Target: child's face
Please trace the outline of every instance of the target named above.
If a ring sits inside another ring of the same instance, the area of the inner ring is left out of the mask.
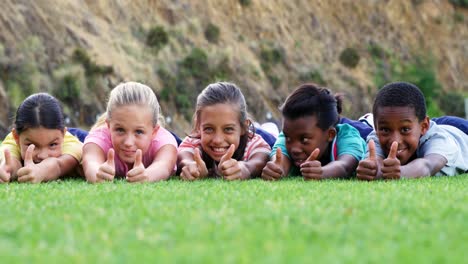
[[[28,146],[32,144],[35,146],[33,154],[33,159],[34,163],[39,163],[45,159],[51,157],[57,158],[62,155],[62,146],[64,138],[64,131],[57,129],[49,129],[42,127],[35,128],[29,128],[24,131],[19,135],[13,129],[13,135],[18,146],[20,147],[21,157],[24,161],[24,159]]]
[[[201,138],[201,143],[203,151],[211,157],[214,161],[219,161],[229,148],[231,144],[235,144],[235,149],[239,148],[240,138],[245,132],[239,121],[239,110],[234,106],[230,104],[216,104],[209,106],[203,107],[200,113],[199,129]]]
[[[407,164],[415,153],[419,145],[419,140],[427,131],[429,127],[429,119],[427,117],[421,121],[418,120],[413,107],[379,107],[375,117],[375,128],[381,146],[386,156],[388,155],[391,145],[395,140],[398,144],[398,148],[397,157],[402,165]]]
[[[283,124],[283,130],[286,140],[286,147],[294,165],[299,166],[305,161],[316,148],[320,148],[320,153],[318,159],[321,159],[322,155],[328,150],[329,144],[336,135],[336,131],[333,127],[324,131],[317,126],[317,120],[316,116],[306,116],[292,120],[285,118]]]
[[[131,167],[133,166],[137,149],[141,150],[143,154],[147,152],[153,138],[160,126],[153,127],[153,114],[150,108],[146,106],[135,105],[117,106],[112,112],[111,119],[107,121],[108,126],[110,131],[112,144],[116,155],[124,162]]]

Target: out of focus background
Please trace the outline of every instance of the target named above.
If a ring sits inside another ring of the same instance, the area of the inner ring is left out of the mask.
[[[4,136],[11,124],[17,107],[29,94],[41,91],[50,92],[63,103],[68,125],[88,129],[105,109],[108,92],[121,81],[138,81],[146,84],[154,90],[160,101],[167,127],[182,136],[190,131],[190,123],[197,95],[209,83],[222,80],[236,83],[242,90],[247,100],[249,111],[257,122],[280,121],[278,108],[290,92],[301,83],[314,82],[345,94],[343,115],[356,118],[371,110],[373,97],[379,88],[387,82],[400,80],[412,82],[420,87],[426,96],[430,116],[451,115],[465,117],[465,99],[468,95],[468,0],[411,0],[324,1],[297,0],[291,1],[269,0],[209,0],[201,1],[153,0],[140,1],[68,0],[53,1],[49,0],[6,0],[1,2],[0,15],[0,136]]]

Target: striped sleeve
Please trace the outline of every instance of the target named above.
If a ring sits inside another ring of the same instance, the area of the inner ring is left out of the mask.
[[[260,135],[256,134],[255,134],[253,138],[249,139],[249,143],[248,141],[244,154],[244,156],[243,160],[245,161],[250,160],[250,159],[254,154],[259,153],[264,153],[268,155],[269,155],[271,151],[271,147],[269,145]]]
[[[201,140],[197,138],[188,137],[187,135],[177,149],[178,153],[186,151],[192,153],[194,153],[194,149],[198,147],[201,151]]]

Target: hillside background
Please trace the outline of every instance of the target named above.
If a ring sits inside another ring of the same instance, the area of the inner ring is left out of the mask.
[[[218,0],[192,1],[162,0],[158,1],[48,0],[3,0],[0,9],[0,133],[2,137],[10,126],[17,106],[29,94],[45,90],[62,100],[69,125],[88,129],[104,110],[107,93],[120,82],[132,80],[142,82],[152,87],[158,96],[169,128],[182,136],[190,131],[190,121],[197,95],[207,84],[219,80],[233,81],[240,86],[246,97],[251,114],[260,123],[270,118],[280,120],[278,107],[292,90],[301,83],[313,81],[345,95],[343,115],[354,118],[370,111],[373,97],[378,89],[386,82],[400,80],[410,81],[420,86],[427,96],[430,115],[450,114],[464,116],[463,97],[468,96],[468,2],[461,0],[316,1],[302,0]]]

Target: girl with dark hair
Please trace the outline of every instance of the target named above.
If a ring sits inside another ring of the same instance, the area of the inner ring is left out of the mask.
[[[349,177],[354,173],[359,161],[363,158],[366,151],[366,145],[358,130],[349,124],[340,124],[341,97],[332,95],[328,89],[319,87],[314,84],[303,84],[290,94],[281,108],[283,119],[283,127],[270,155],[270,160],[264,168],[261,177],[266,180],[277,180],[288,175],[301,175],[307,180],[313,179],[338,178]]]
[[[25,99],[17,109],[14,126],[11,132],[2,143],[0,153],[3,154],[0,165],[0,182],[4,183],[12,181],[39,183],[39,182],[55,180],[70,173],[80,164],[82,153],[82,143],[74,136],[68,132],[64,124],[64,120],[62,110],[59,101],[52,96],[46,93],[38,93],[32,95]]]
[[[193,127],[191,135],[185,138],[178,149],[178,166],[180,170],[180,177],[185,180],[195,180],[207,177],[220,176],[227,180],[247,179],[253,177],[259,176],[268,159],[268,154],[271,149],[267,142],[259,135],[255,133],[252,123],[248,117],[245,99],[241,91],[235,84],[224,82],[209,84],[200,94],[197,99],[196,108],[193,119]]]

